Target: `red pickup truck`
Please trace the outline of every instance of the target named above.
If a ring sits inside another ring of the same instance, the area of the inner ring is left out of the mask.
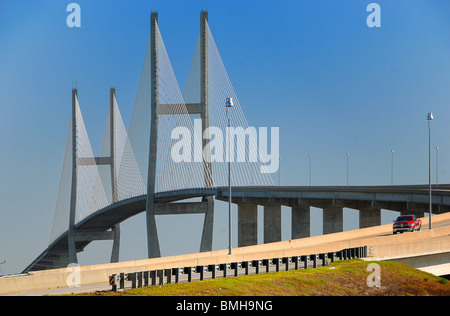
[[[412,232],[421,230],[421,225],[422,223],[420,219],[419,219],[414,215],[400,215],[395,221],[393,225],[393,233],[395,234],[398,232],[402,233],[406,231],[410,231]]]

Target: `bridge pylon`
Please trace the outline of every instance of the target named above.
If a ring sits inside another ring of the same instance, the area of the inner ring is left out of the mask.
[[[155,216],[159,214],[191,214],[205,213],[200,249],[200,252],[211,251],[212,248],[214,206],[214,200],[213,196],[204,196],[201,203],[183,203],[183,207],[177,205],[172,207],[169,205],[157,205],[155,200],[156,186],[156,177],[157,155],[158,123],[160,115],[173,115],[180,114],[176,109],[176,105],[170,104],[161,104],[159,101],[159,82],[160,78],[159,73],[158,26],[158,12],[151,12],[151,20],[150,45],[151,55],[151,123],[147,188],[146,216],[147,224],[148,258],[153,258],[161,256]],[[206,140],[210,137],[204,133],[208,133],[209,123],[208,73],[208,12],[202,10],[200,17],[200,103],[186,103],[187,113],[200,115],[202,122],[202,132],[203,164],[204,182],[206,188],[212,188],[211,155],[209,144]],[[163,208],[165,213],[161,213]]]
[[[109,137],[110,147],[109,156],[99,157],[78,157],[78,127],[77,115],[78,93],[77,89],[72,89],[72,177],[70,201],[68,240],[68,263],[78,263],[77,252],[82,251],[86,242],[90,242],[94,240],[113,240],[113,246],[111,256],[111,262],[119,262],[120,228],[120,224],[113,225],[110,231],[80,231],[76,229],[75,224],[76,207],[77,199],[78,171],[80,166],[93,166],[106,165],[110,167],[111,187],[112,203],[118,202],[118,197],[116,173],[116,126],[115,122],[116,116],[115,110],[116,94],[115,88],[110,88],[110,94],[109,129],[110,133]]]

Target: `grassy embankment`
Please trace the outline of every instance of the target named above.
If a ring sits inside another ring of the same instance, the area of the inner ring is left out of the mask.
[[[405,295],[434,296],[450,296],[450,283],[446,280],[399,263],[391,262],[374,262],[380,265],[380,287],[368,287],[367,279],[374,280],[371,275],[374,270],[366,271],[370,262],[356,259],[346,261],[340,261],[321,268],[278,272],[262,274],[192,282],[191,283],[173,284],[115,292],[95,292],[87,295],[154,296],[280,296],[291,296],[295,295],[312,296],[322,295],[331,296],[401,296]]]

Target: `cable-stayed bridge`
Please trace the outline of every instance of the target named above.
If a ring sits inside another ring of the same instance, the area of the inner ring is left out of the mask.
[[[151,19],[150,35],[130,125],[127,132],[120,113],[115,88],[110,89],[110,107],[101,156],[94,156],[84,123],[77,89],[72,89],[72,111],[64,161],[49,248],[46,253],[47,263],[39,268],[66,266],[70,263],[77,263],[77,253],[83,249],[85,244],[93,240],[104,239],[114,240],[111,262],[117,262],[119,257],[120,221],[116,221],[105,231],[103,227],[81,231],[79,225],[107,207],[145,196],[145,207],[147,218],[149,257],[159,257],[160,253],[155,216],[164,207],[154,202],[158,193],[194,189],[207,193],[193,194],[202,198],[201,202],[177,204],[171,208],[184,208],[184,213],[205,213],[205,220],[201,251],[211,250],[214,201],[214,188],[227,185],[228,172],[225,154],[221,147],[212,148],[210,139],[219,135],[216,131],[226,135],[225,99],[231,97],[234,101],[234,108],[229,114],[234,126],[247,130],[248,124],[223,64],[208,24],[208,12],[202,11],[200,18],[200,31],[184,93],[181,92],[172,68],[158,25],[158,12],[152,12]],[[261,160],[236,162],[233,167],[235,185],[274,185],[270,174],[260,172],[264,165]],[[257,146],[254,135],[239,134],[236,139],[255,152]],[[59,241],[63,238],[67,239],[60,248]],[[36,268],[33,263],[27,270]]]
[[[200,252],[212,250],[214,210],[214,199],[228,201],[228,159],[226,147],[217,146],[225,141],[220,137],[227,134],[227,114],[235,127],[245,131],[250,130],[243,111],[229,79],[208,24],[208,13],[204,10],[200,15],[200,31],[185,90],[181,92],[172,68],[158,25],[158,13],[152,12],[150,20],[150,36],[130,125],[127,131],[122,120],[114,87],[110,91],[110,108],[101,155],[94,156],[83,120],[77,89],[72,89],[72,111],[63,167],[49,246],[24,271],[65,267],[70,263],[77,263],[77,254],[94,240],[113,240],[111,263],[119,260],[120,222],[141,212],[146,212],[148,258],[161,256],[155,216],[169,214],[204,214]],[[235,133],[236,146],[244,144],[246,159],[239,159],[231,164],[233,193],[232,202],[239,205],[238,223],[239,246],[257,244],[257,205],[264,205],[264,242],[281,241],[281,205],[292,206],[292,229],[293,239],[309,235],[309,210],[310,206],[324,208],[324,234],[342,230],[342,208],[347,207],[361,209],[360,226],[365,227],[380,224],[380,209],[389,209],[405,212],[412,210],[422,215],[428,202],[427,187],[419,186],[359,187],[275,187],[254,133]],[[433,199],[437,212],[449,211],[450,203],[449,186],[440,185]],[[234,108],[226,113],[225,98],[233,98]]]

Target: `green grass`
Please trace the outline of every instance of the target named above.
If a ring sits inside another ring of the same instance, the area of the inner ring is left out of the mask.
[[[402,264],[388,261],[376,262],[380,267],[380,287],[369,287],[366,280],[373,271],[367,271],[367,267],[371,262],[356,259],[336,262],[327,266],[314,269],[286,271],[200,281],[149,287],[116,292],[97,292],[85,295],[126,296],[144,296],[148,295],[155,296],[317,296],[321,295],[332,296],[405,296],[409,295],[428,296],[450,296],[450,283],[446,280]]]

